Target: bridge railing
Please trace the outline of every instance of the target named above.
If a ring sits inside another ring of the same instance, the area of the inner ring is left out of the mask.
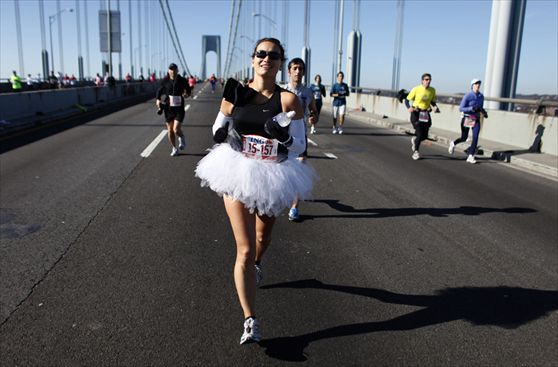
[[[82,113],[88,110],[97,109],[112,104],[123,103],[127,101],[138,101],[148,98],[153,98],[160,83],[137,82],[139,83],[118,84],[114,86],[96,87],[79,87],[0,94],[0,135],[51,121],[55,119]]]
[[[481,121],[481,128],[480,137],[504,145],[532,151],[535,145],[537,151],[558,157],[558,117],[554,116],[554,109],[558,106],[558,102],[549,100],[512,99],[508,98],[485,98],[485,100],[506,103],[512,103],[517,106],[529,106],[519,111],[488,110],[488,119]],[[404,104],[396,98],[397,91],[379,89],[357,88],[357,93],[351,93],[347,100],[347,106],[350,114],[354,111],[365,111],[373,114],[380,118],[391,118],[403,121],[409,121],[409,114]],[[452,136],[460,134],[461,113],[458,108],[463,95],[455,94],[438,94],[438,104],[442,113],[432,113],[432,119],[433,127],[450,132]],[[330,104],[332,100],[328,93],[323,103]]]

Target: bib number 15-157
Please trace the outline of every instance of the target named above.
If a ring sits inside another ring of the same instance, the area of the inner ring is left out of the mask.
[[[278,141],[274,139],[270,139],[257,135],[243,135],[242,138],[243,143],[243,147],[242,152],[247,156],[254,158],[260,159],[277,160],[278,146]]]

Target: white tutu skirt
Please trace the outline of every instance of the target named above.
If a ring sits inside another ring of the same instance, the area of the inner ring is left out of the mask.
[[[221,196],[226,195],[243,203],[252,213],[256,211],[259,215],[277,216],[286,208],[291,206],[295,199],[306,200],[310,199],[314,182],[317,177],[313,168],[306,163],[302,163],[295,158],[289,158],[279,163],[274,161],[250,158],[235,150],[228,143],[222,143],[214,146],[206,156],[200,160],[194,174],[201,179],[201,186],[207,186]]]

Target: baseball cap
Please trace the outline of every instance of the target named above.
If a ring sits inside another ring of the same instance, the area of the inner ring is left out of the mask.
[[[172,70],[177,69],[178,69],[177,65],[175,63],[171,63],[168,68],[169,69],[174,69]]]
[[[474,79],[472,79],[470,84],[471,86],[478,83],[481,83],[481,80],[476,78]]]

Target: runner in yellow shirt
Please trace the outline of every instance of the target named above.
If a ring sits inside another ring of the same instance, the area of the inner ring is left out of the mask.
[[[406,107],[410,113],[410,120],[415,130],[415,135],[411,140],[413,153],[412,158],[416,160],[420,159],[420,155],[419,151],[420,143],[428,138],[428,131],[432,124],[430,113],[432,110],[432,106],[436,108],[435,112],[440,112],[440,111],[436,104],[436,92],[434,88],[430,86],[431,80],[431,76],[428,72],[421,76],[422,81],[421,85],[414,87],[405,100]],[[412,105],[410,105],[410,101],[413,101]]]
[[[14,92],[18,92],[22,91],[22,89],[21,78],[18,76],[16,71],[13,71],[13,74],[10,78],[10,82],[12,85],[12,91]]]

